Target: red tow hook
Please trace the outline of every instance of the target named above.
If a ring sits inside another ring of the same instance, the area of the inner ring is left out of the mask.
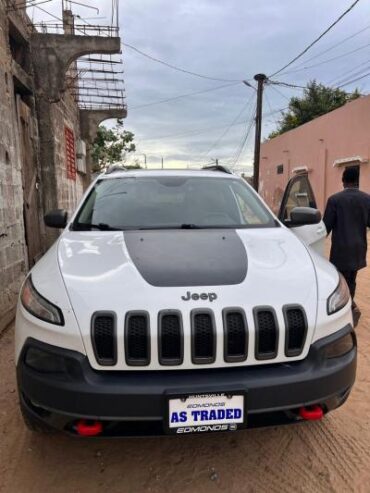
[[[323,418],[324,414],[322,407],[318,405],[312,405],[314,406],[301,407],[299,410],[299,414],[302,419],[307,420],[319,420]]]
[[[81,436],[96,436],[102,433],[102,423],[98,421],[86,422],[88,421],[83,420],[79,420],[77,423],[76,428],[77,434]]]

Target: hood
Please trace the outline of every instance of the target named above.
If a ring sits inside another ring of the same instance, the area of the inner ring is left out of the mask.
[[[316,300],[316,277],[311,258],[305,246],[289,231],[284,228],[266,229],[230,230],[204,230],[121,232],[65,232],[59,241],[58,256],[61,271],[73,306],[76,312],[90,313],[99,310],[147,309],[148,300],[155,301],[160,307],[169,308],[174,304],[178,305],[180,297],[188,292],[215,291],[219,302],[223,297],[227,307],[248,303],[255,305],[298,303],[305,304],[309,299]]]

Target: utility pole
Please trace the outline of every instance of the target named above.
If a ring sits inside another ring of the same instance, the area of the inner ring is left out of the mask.
[[[257,74],[253,77],[257,82],[257,95],[256,118],[255,140],[254,157],[253,185],[258,193],[259,181],[260,154],[261,137],[262,121],[262,114],[263,92],[264,84],[267,78],[266,74]]]
[[[163,156],[161,159],[161,167],[163,170],[164,166],[163,161]]]
[[[147,168],[147,158],[146,154],[143,153],[142,156],[144,157],[144,161],[145,169]]]

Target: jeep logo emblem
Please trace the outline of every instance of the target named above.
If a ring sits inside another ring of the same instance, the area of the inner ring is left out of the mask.
[[[217,299],[217,297],[216,293],[192,293],[188,291],[186,294],[186,296],[182,296],[181,299],[185,301],[194,300],[194,301],[201,300],[208,300],[212,302]]]

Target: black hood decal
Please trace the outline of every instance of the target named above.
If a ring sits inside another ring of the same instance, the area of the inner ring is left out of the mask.
[[[124,237],[130,256],[136,267],[144,279],[153,286],[163,287],[233,285],[240,284],[245,279],[247,271],[247,257],[245,247],[235,230],[167,230],[145,231],[124,231]]]

